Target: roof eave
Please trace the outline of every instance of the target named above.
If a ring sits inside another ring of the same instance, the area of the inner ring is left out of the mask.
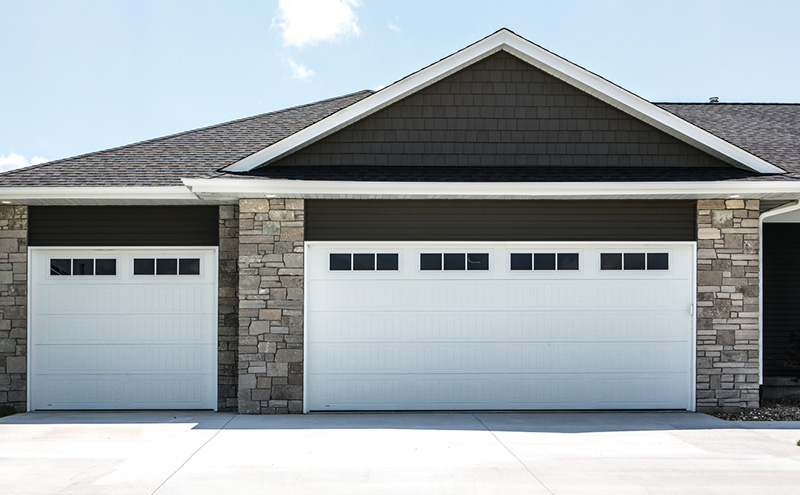
[[[314,181],[275,179],[184,179],[184,183],[200,198],[230,201],[239,198],[278,197],[316,199],[566,199],[782,199],[790,200],[800,199],[800,181],[764,182],[635,182],[499,182],[495,183],[475,182],[396,182]]]

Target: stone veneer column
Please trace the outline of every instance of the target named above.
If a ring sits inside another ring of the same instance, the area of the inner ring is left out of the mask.
[[[0,206],[0,405],[11,405],[18,412],[25,412],[27,405],[27,262],[28,210],[27,206]]]
[[[758,407],[759,401],[759,200],[699,200],[697,204],[698,273],[697,352],[697,411],[735,410]]]
[[[239,352],[238,412],[248,414],[302,412],[303,354],[303,299],[304,201],[300,199],[241,199],[240,204],[239,231]]]
[[[218,411],[236,411],[238,407],[237,389],[238,375],[237,353],[238,349],[238,282],[238,259],[239,255],[238,242],[239,229],[238,220],[239,209],[238,205],[225,205],[219,207],[219,248],[218,329]]]

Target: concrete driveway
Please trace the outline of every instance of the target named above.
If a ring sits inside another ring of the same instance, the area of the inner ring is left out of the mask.
[[[250,416],[205,412],[133,412],[91,413],[20,413],[0,420],[0,492],[4,495],[43,494],[347,494],[536,494],[721,493],[796,493],[800,484],[800,423],[729,423],[706,415],[689,413],[488,413],[371,414],[314,414],[302,416]]]

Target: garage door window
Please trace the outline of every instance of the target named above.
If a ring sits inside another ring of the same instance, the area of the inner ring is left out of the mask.
[[[398,253],[331,253],[329,256],[329,270],[334,271],[397,271],[399,266]]]
[[[50,276],[73,276],[116,275],[116,259],[108,259],[104,258],[100,259],[88,258],[52,258],[50,261]]]
[[[510,269],[514,271],[523,271],[527,270],[544,271],[556,271],[579,270],[580,265],[578,253],[512,253],[510,256]]]
[[[489,257],[488,253],[420,253],[420,270],[425,271],[438,271],[442,270],[451,271],[478,270],[489,270]]]
[[[651,271],[665,270],[669,269],[669,253],[647,253],[637,252],[635,253],[601,253],[601,270]]]
[[[173,275],[179,275],[183,276],[200,274],[200,258],[134,258],[133,263],[133,275],[159,275],[164,276]]]

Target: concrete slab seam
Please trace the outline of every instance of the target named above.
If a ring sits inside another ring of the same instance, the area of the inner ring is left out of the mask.
[[[535,474],[509,447],[505,445],[495,433],[489,428],[486,425],[475,413],[471,414],[509,453],[519,462],[522,466],[545,490],[552,495],[555,495]]]
[[[236,418],[236,415],[232,415],[230,419],[221,427],[207,440],[200,446],[179,466],[149,495],[154,495],[176,474],[202,449],[216,437],[221,431],[225,429],[232,420]]]

